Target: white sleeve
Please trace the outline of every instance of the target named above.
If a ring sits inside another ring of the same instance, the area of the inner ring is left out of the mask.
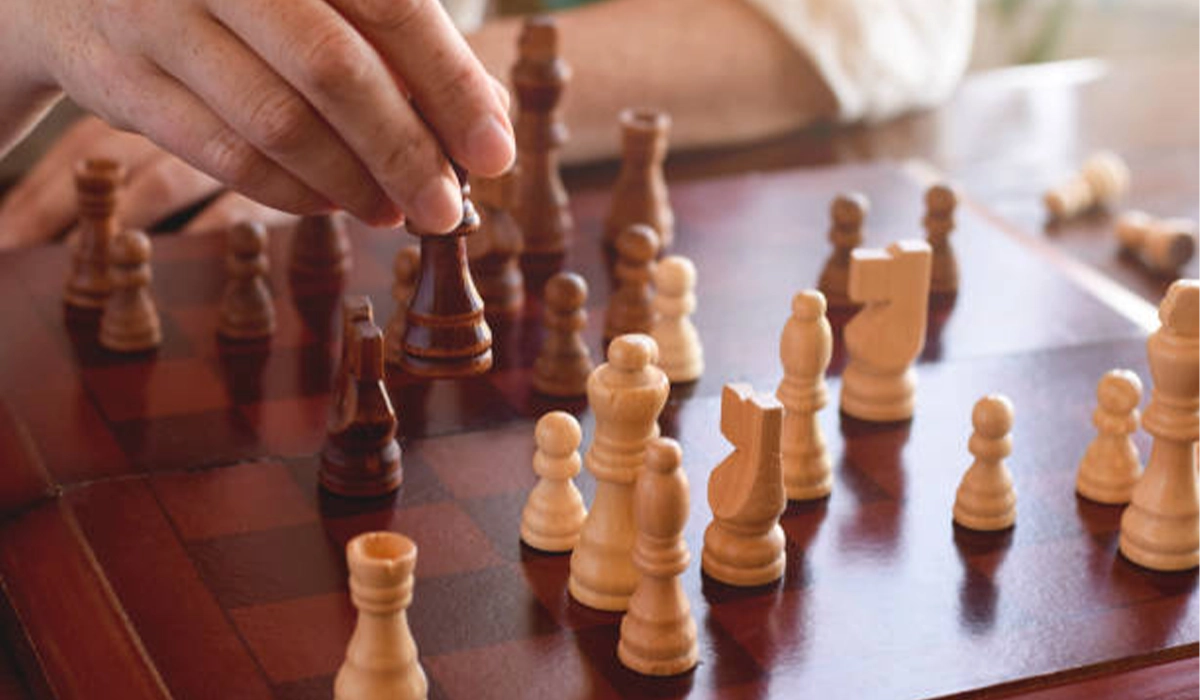
[[[762,12],[811,59],[839,102],[839,117],[844,121],[881,120],[912,109],[936,105],[948,97],[966,69],[970,54],[975,22],[975,0],[745,0]]]

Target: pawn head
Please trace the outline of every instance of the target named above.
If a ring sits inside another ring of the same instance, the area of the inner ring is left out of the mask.
[[[854,227],[861,226],[869,209],[869,202],[864,194],[856,192],[839,194],[834,200],[831,207],[831,218],[836,225],[847,227]]]
[[[1115,369],[1106,373],[1102,378],[1097,387],[1097,398],[1101,406],[1110,413],[1127,414],[1135,409],[1140,403],[1143,389],[1141,381],[1136,374],[1131,371],[1122,369]]]
[[[538,421],[535,428],[535,443],[538,450],[551,456],[560,457],[568,456],[579,448],[582,436],[580,425],[573,415],[562,411],[552,411],[542,416]]]
[[[680,466],[682,458],[682,449],[678,442],[670,438],[657,438],[648,445],[646,460],[646,468],[652,471],[665,473],[670,472]]]
[[[637,263],[645,263],[651,261],[657,256],[659,249],[658,234],[654,229],[645,224],[632,224],[619,234],[616,243],[616,248],[618,255],[621,259]]]
[[[928,211],[935,212],[950,212],[956,207],[959,198],[956,190],[950,185],[943,183],[932,185],[925,193],[925,204]]]
[[[792,315],[799,320],[808,322],[817,320],[825,315],[827,308],[826,297],[819,290],[805,290],[796,294],[793,298],[791,307]]]
[[[1000,439],[1009,433],[1012,427],[1014,411],[1010,399],[997,393],[980,399],[975,405],[972,415],[973,426],[976,433],[983,437],[991,439]]]
[[[228,244],[231,252],[240,257],[249,257],[258,255],[263,252],[266,244],[267,236],[267,229],[261,222],[243,221],[232,226],[228,233]]]
[[[123,232],[112,241],[109,255],[114,263],[128,266],[144,264],[150,260],[151,244],[149,238],[143,231],[130,229]]]
[[[668,256],[659,262],[654,273],[654,282],[658,292],[668,296],[680,296],[694,291],[696,283],[696,270],[694,264],[688,259],[681,256]]]
[[[546,284],[544,290],[545,303],[550,308],[562,311],[572,311],[580,308],[586,303],[588,292],[586,281],[582,276],[571,272],[559,272],[549,279]]]
[[[608,361],[613,367],[625,371],[638,371],[657,361],[658,357],[658,345],[650,336],[643,334],[625,334],[613,340],[608,349],[607,356]]]

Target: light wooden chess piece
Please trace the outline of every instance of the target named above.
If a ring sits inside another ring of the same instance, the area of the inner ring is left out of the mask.
[[[572,597],[584,605],[601,610],[625,611],[639,579],[632,554],[636,531],[633,519],[633,492],[635,482],[644,465],[647,444],[659,434],[657,420],[669,393],[669,383],[664,373],[653,364],[657,356],[657,346],[648,335],[633,334],[617,337],[608,348],[608,362],[595,369],[588,382],[589,404],[595,415],[595,435],[584,462],[597,481],[595,496],[571,559],[568,589]]]
[[[653,301],[655,316],[651,333],[659,348],[659,367],[663,369],[672,384],[693,382],[703,374],[703,349],[698,333],[690,318],[696,307],[696,271],[692,261],[680,256],[667,256],[656,265],[653,275],[655,290]]]
[[[108,274],[113,290],[104,309],[99,331],[99,342],[107,349],[120,352],[140,352],[153,349],[161,345],[162,337],[159,315],[149,287],[152,277],[150,264],[151,244],[145,233],[137,230],[128,230],[115,237],[109,248],[110,269]]]
[[[587,323],[586,305],[588,290],[585,280],[575,273],[559,272],[547,282],[544,292],[543,322],[545,334],[542,346],[534,364],[532,382],[534,389],[541,394],[556,397],[578,397],[586,395],[588,379],[594,369],[590,351],[581,334]]]
[[[1122,514],[1119,543],[1120,551],[1130,560],[1149,569],[1171,571],[1195,568],[1200,562],[1200,484],[1198,480],[1197,441],[1200,436],[1200,280],[1179,280],[1171,285],[1159,309],[1160,327],[1147,341],[1147,352],[1152,380],[1150,400],[1142,419],[1142,427],[1154,438],[1145,471],[1134,489],[1130,504]]]
[[[789,500],[807,500],[825,497],[830,493],[832,485],[831,462],[817,417],[819,411],[827,404],[827,390],[824,377],[832,356],[832,331],[826,316],[825,297],[818,291],[810,290],[796,294],[792,301],[791,315],[784,327],[780,344],[780,357],[783,368],[783,378],[776,391],[776,396],[784,407],[781,441],[782,468],[786,493]]]
[[[401,362],[404,352],[403,343],[409,302],[416,288],[418,275],[420,270],[420,248],[408,246],[398,250],[394,260],[394,274],[392,290],[392,296],[395,302],[394,312],[386,327],[385,334],[385,360],[388,365],[398,366]]]
[[[581,460],[578,451],[582,435],[578,422],[571,414],[561,411],[553,411],[545,415],[537,422],[534,435],[537,448],[533,460],[533,467],[540,479],[529,494],[522,513],[520,532],[522,541],[531,547],[548,552],[567,552],[575,547],[586,513],[581,495],[572,480],[580,471]]]
[[[616,288],[610,296],[605,318],[604,337],[607,341],[626,333],[650,333],[654,317],[652,284],[658,249],[657,235],[650,227],[643,224],[634,224],[621,233],[617,240],[617,259],[615,268]]]
[[[882,422],[907,420],[913,416],[916,375],[912,364],[924,347],[928,310],[931,261],[931,248],[923,241],[899,241],[885,249],[861,249],[853,251],[848,292],[852,300],[867,305],[846,325],[845,344],[849,360],[843,375],[840,408],[845,414],[867,421]]]
[[[950,239],[955,227],[954,213],[960,198],[956,189],[946,184],[937,184],[926,190],[925,199],[926,212],[923,222],[926,233],[926,239],[932,250],[932,257],[930,291],[935,295],[954,295],[958,289],[959,277],[957,259]]]
[[[669,115],[661,111],[628,109],[621,112],[618,118],[622,132],[623,154],[621,169],[612,191],[611,207],[605,223],[605,245],[615,247],[617,236],[632,224],[641,223],[648,225],[658,234],[660,252],[672,246],[674,235],[674,216],[669,203],[668,191],[663,170],[671,121]]]
[[[222,297],[218,334],[224,338],[234,340],[257,340],[270,337],[275,330],[276,316],[270,289],[264,279],[270,267],[265,251],[268,230],[260,223],[245,222],[234,225],[228,232],[226,265],[228,280]]]
[[[105,159],[89,159],[76,164],[74,175],[78,201],[79,219],[78,235],[72,243],[71,258],[71,271],[66,284],[64,302],[69,311],[82,312],[94,320],[94,314],[102,311],[112,290],[109,278],[109,247],[121,230],[116,215],[118,191],[125,178],[125,169],[117,162]]]
[[[407,612],[412,600],[417,548],[410,538],[391,532],[369,532],[353,538],[345,547],[349,574],[351,600],[358,613],[357,623],[347,649],[345,660],[337,672],[334,683],[334,700],[420,700],[427,697],[428,681],[418,659],[418,650],[408,625]]]
[[[982,531],[997,531],[1013,527],[1016,516],[1016,492],[1013,486],[1012,476],[1003,460],[1011,453],[1012,443],[1010,433],[1013,421],[1012,403],[1003,395],[988,395],[975,404],[972,414],[974,432],[969,441],[969,450],[975,459],[965,474],[958,488],[953,509],[953,521],[965,528]]]
[[[1096,153],[1087,159],[1078,173],[1045,193],[1044,204],[1053,219],[1068,219],[1094,208],[1111,206],[1129,190],[1130,174],[1128,167],[1117,154],[1105,151]]]
[[[476,234],[467,238],[467,253],[474,283],[484,303],[485,314],[489,319],[519,316],[524,304],[524,279],[519,266],[519,257],[523,248],[520,228],[510,211],[517,168],[513,168],[497,178],[471,177],[472,197],[479,210],[480,228]]]
[[[786,508],[780,452],[783,407],[774,397],[754,393],[748,384],[729,384],[724,387],[721,404],[721,432],[734,446],[734,451],[713,470],[708,482],[708,500],[714,518],[705,531],[701,567],[706,575],[727,584],[737,586],[755,586],[767,584],[780,578],[785,568],[785,536],[778,520]]]
[[[1149,269],[1163,275],[1174,274],[1195,255],[1197,244],[1197,231],[1195,221],[1181,218],[1169,219],[1159,219],[1141,211],[1124,212],[1117,220],[1115,231],[1119,243],[1122,248],[1135,256]]]
[[[1142,397],[1142,385],[1137,375],[1128,370],[1112,370],[1104,375],[1097,387],[1098,405],[1092,419],[1097,431],[1097,436],[1088,447],[1078,466],[1075,490],[1082,496],[1096,502],[1110,504],[1128,503],[1141,472],[1141,464],[1137,448],[1130,436],[1138,428],[1139,414],[1137,409]]]
[[[682,451],[678,443],[671,439],[659,438],[651,443],[647,451],[646,466],[637,480],[634,496],[635,521],[637,530],[633,556],[640,578],[621,623],[617,655],[625,666],[644,675],[663,676],[680,674],[696,666],[698,659],[697,628],[679,578],[687,567],[691,557],[682,534],[689,515],[689,490],[687,477],[681,466]]]
[[[824,295],[830,308],[845,309],[853,307],[854,303],[848,295],[851,255],[852,251],[861,245],[863,240],[862,227],[869,210],[869,202],[863,194],[855,192],[837,195],[830,207],[831,223],[829,239],[833,245],[833,250],[826,262],[819,277],[818,288]]]

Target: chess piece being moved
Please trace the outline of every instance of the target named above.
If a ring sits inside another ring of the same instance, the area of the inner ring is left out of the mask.
[[[561,268],[563,258],[571,243],[574,225],[568,205],[568,197],[560,175],[558,152],[568,139],[568,132],[558,113],[558,104],[570,77],[570,69],[559,55],[559,36],[555,20],[547,16],[536,16],[526,20],[518,40],[518,58],[511,75],[517,102],[515,129],[518,168],[513,212],[523,236],[521,266],[532,289],[541,289],[547,279]]]
[[[391,318],[387,324],[385,332],[385,362],[390,365],[400,365],[403,354],[403,341],[409,304],[417,283],[417,277],[420,271],[420,253],[417,247],[406,247],[398,251],[394,260],[394,274],[392,290],[392,296],[395,303],[395,309]]]
[[[1130,184],[1130,171],[1118,154],[1110,152],[1099,152],[1089,157],[1078,173],[1046,192],[1043,199],[1048,212],[1053,219],[1060,220],[1068,219],[1093,209],[1111,206],[1127,192]]]
[[[112,240],[108,253],[110,264],[108,276],[112,286],[112,292],[104,309],[99,331],[99,342],[107,349],[119,352],[141,352],[157,348],[162,340],[160,320],[149,286],[152,276],[150,264],[151,244],[145,233],[137,230],[128,230],[118,235]]]
[[[908,420],[913,416],[916,375],[912,365],[924,346],[928,314],[931,250],[925,241],[900,241],[884,249],[858,249],[852,255],[849,288],[850,300],[866,305],[845,327],[845,344],[849,359],[843,374],[840,408],[843,413],[862,420],[880,422]]]
[[[1197,243],[1197,231],[1195,221],[1180,218],[1172,219],[1159,219],[1141,211],[1127,211],[1119,217],[1116,224],[1116,236],[1122,249],[1133,255],[1152,271],[1164,275],[1177,274],[1178,270],[1195,255]]]
[[[669,393],[669,383],[664,373],[653,364],[657,355],[657,348],[650,336],[631,334],[616,338],[608,349],[608,362],[597,368],[588,380],[588,400],[595,417],[595,435],[584,462],[597,481],[595,496],[571,558],[568,588],[571,596],[584,605],[601,610],[625,611],[640,577],[633,563],[633,548],[635,537],[633,490],[635,482],[644,465],[647,446],[659,434],[657,420]]]
[[[671,246],[674,238],[674,216],[669,203],[668,192],[663,170],[671,121],[666,113],[650,110],[623,110],[619,116],[623,144],[621,169],[613,189],[610,210],[605,223],[605,245],[615,247],[618,236],[631,225],[639,223],[647,224],[658,234],[660,251],[664,251]]]
[[[480,225],[464,173],[458,172],[462,187],[463,214],[459,224],[449,233],[425,232],[409,224],[408,231],[420,239],[420,272],[417,279],[417,287],[409,303],[400,366],[411,375],[427,378],[462,378],[486,373],[492,367],[492,334],[484,318],[483,302],[475,287],[468,265],[465,238],[476,233]]]
[[[339,287],[351,266],[351,250],[343,218],[336,214],[322,214],[302,217],[295,226],[290,248],[289,271],[292,278],[304,287]]]
[[[926,233],[926,239],[932,249],[932,256],[930,290],[932,295],[947,296],[957,294],[959,278],[957,259],[949,238],[955,227],[954,216],[959,197],[955,189],[945,184],[937,184],[927,190],[925,196],[926,213],[923,222]]]
[[[1002,395],[989,395],[979,400],[973,409],[972,418],[974,432],[969,442],[969,450],[975,459],[965,474],[958,488],[953,509],[953,521],[965,528],[982,531],[997,531],[1013,527],[1016,515],[1016,492],[1013,486],[1012,476],[1004,461],[1013,448],[1010,433],[1013,421],[1013,409],[1010,401]]]
[[[748,384],[729,384],[724,387],[721,403],[721,432],[734,447],[734,451],[713,470],[708,482],[708,501],[713,513],[713,520],[705,531],[702,555],[702,570],[712,578],[732,586],[756,586],[771,583],[783,575],[785,564],[785,536],[778,520],[786,507],[780,451],[783,407],[774,397],[754,393]]]
[[[522,541],[531,547],[548,552],[567,552],[575,547],[586,513],[581,495],[572,480],[580,471],[581,460],[578,451],[582,434],[577,420],[570,414],[560,411],[553,411],[540,418],[536,426],[534,435],[537,448],[533,460],[533,469],[540,479],[529,494],[522,513],[520,533]]]
[[[704,367],[702,345],[697,331],[690,318],[696,308],[696,271],[692,261],[680,256],[670,256],[658,262],[653,271],[654,288],[653,305],[654,318],[651,333],[659,348],[659,367],[664,370],[672,384],[692,382],[702,375]]]
[[[588,291],[586,283],[580,275],[561,271],[548,281],[544,293],[543,325],[546,333],[539,354],[534,363],[532,382],[534,389],[541,394],[556,397],[581,397],[587,394],[587,381],[594,368],[589,349],[581,334],[587,323],[586,303]]]
[[[467,238],[467,251],[473,278],[484,304],[485,314],[488,318],[499,317],[512,317],[518,315],[524,303],[524,280],[518,263],[522,247],[521,232],[510,211],[515,170],[511,170],[497,178],[472,178],[472,197],[478,207],[480,219],[479,232]]]
[[[257,340],[270,337],[275,329],[275,311],[270,290],[265,280],[270,265],[265,253],[267,230],[261,223],[238,223],[228,231],[226,266],[228,279],[221,302],[218,334],[224,338],[234,340]]]
[[[334,700],[422,700],[427,697],[427,679],[418,659],[418,650],[409,627],[407,612],[412,600],[417,547],[409,537],[390,532],[369,532],[353,538],[345,547],[349,572],[351,601],[358,612],[357,623],[347,649],[345,659],[334,680]]]
[[[1088,447],[1078,466],[1075,490],[1083,497],[1100,503],[1113,504],[1128,503],[1141,472],[1141,464],[1137,448],[1130,435],[1137,430],[1139,418],[1138,406],[1142,396],[1142,385],[1136,374],[1128,370],[1112,370],[1104,375],[1097,387],[1098,406],[1093,414],[1092,421],[1097,430],[1097,436]]]
[[[1200,562],[1200,486],[1198,482],[1197,441],[1200,436],[1200,280],[1180,280],[1172,284],[1159,308],[1160,327],[1147,341],[1147,352],[1152,380],[1150,400],[1142,419],[1142,426],[1154,439],[1145,469],[1122,516],[1119,543],[1120,552],[1130,560],[1149,569],[1171,571],[1194,569]]]
[[[115,161],[100,159],[88,159],[77,164],[74,173],[80,219],[79,232],[72,246],[71,269],[65,288],[64,303],[69,311],[95,315],[102,311],[112,289],[109,278],[109,246],[120,230],[116,214],[118,191],[125,175],[125,169]]]
[[[824,297],[819,291],[810,290],[796,294],[792,301],[791,315],[784,327],[780,344],[780,357],[783,368],[783,378],[775,393],[784,408],[781,441],[782,468],[786,494],[789,500],[808,500],[828,496],[832,486],[831,462],[818,420],[818,412],[827,404],[827,390],[824,376],[832,356],[832,331],[825,314],[826,308]]]
[[[853,250],[863,243],[862,226],[869,209],[869,202],[865,196],[859,192],[837,195],[831,206],[831,227],[829,233],[829,239],[833,245],[833,251],[823,267],[818,283],[818,288],[826,298],[829,307],[835,309],[851,309],[855,305],[848,295],[851,254]]]
[[[326,490],[341,496],[369,498],[384,495],[397,489],[402,481],[401,452],[396,440],[397,418],[384,384],[384,340],[382,331],[370,320],[353,322],[344,341],[349,366],[339,371],[345,378],[344,396],[337,397],[329,423],[326,442],[321,452],[320,483]]]
[[[626,333],[650,333],[654,318],[652,284],[659,241],[653,229],[643,224],[635,224],[626,229],[617,239],[617,259],[615,271],[617,286],[610,296],[605,318],[604,339],[609,340]]]
[[[697,627],[679,579],[691,559],[683,533],[689,515],[689,490],[687,477],[681,466],[682,448],[673,440],[659,437],[647,449],[646,465],[638,478],[634,491],[634,512],[637,531],[633,553],[634,562],[640,578],[621,623],[617,655],[625,666],[644,675],[665,676],[683,673],[695,667],[698,661]]]

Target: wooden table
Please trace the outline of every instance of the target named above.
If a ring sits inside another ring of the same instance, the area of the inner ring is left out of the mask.
[[[411,623],[436,697],[987,697],[1196,696],[1197,573],[1158,574],[1135,567],[1115,553],[1120,509],[1089,504],[1073,495],[1074,467],[1092,435],[1095,382],[1109,367],[1131,367],[1149,384],[1143,345],[1162,283],[1113,258],[1103,218],[1047,233],[1035,204],[1041,189],[1100,145],[1124,153],[1135,170],[1131,202],[1174,215],[1197,214],[1196,66],[1128,66],[1108,72],[1088,63],[977,76],[943,110],[876,129],[802,134],[744,151],[673,157],[670,168],[679,235],[675,251],[696,261],[707,372],[697,385],[675,389],[659,426],[683,443],[693,505],[686,535],[695,560],[683,578],[701,634],[701,666],[691,675],[662,681],[637,677],[614,661],[618,617],[584,609],[565,595],[566,560],[521,547],[515,523],[530,485],[531,423],[550,407],[578,413],[588,445],[593,425],[586,404],[551,402],[530,393],[528,372],[542,332],[536,298],[516,321],[496,325],[497,368],[477,381],[425,383],[394,374],[387,381],[400,415],[406,482],[397,498],[353,503],[319,493],[314,478],[335,354],[336,298],[295,298],[282,268],[289,232],[271,237],[279,329],[269,347],[231,348],[215,341],[216,304],[223,281],[220,237],[156,240],[154,285],[166,340],[154,356],[119,357],[99,349],[92,335],[63,324],[60,295],[67,252],[53,247],[0,257],[0,392],[18,420],[0,418],[0,566],[15,664],[0,665],[17,697],[327,698],[354,619],[345,592],[344,541],[363,530],[387,528],[409,533],[420,547]],[[936,308],[920,365],[919,407],[912,423],[872,427],[836,413],[840,358],[830,374],[831,404],[820,418],[836,466],[834,493],[827,501],[791,504],[781,521],[788,537],[788,569],[779,585],[741,592],[703,579],[697,567],[708,471],[730,450],[718,431],[718,389],[733,380],[771,391],[780,378],[777,345],[792,293],[813,285],[826,254],[827,203],[837,191],[860,189],[872,199],[867,245],[920,235],[922,188],[945,172],[967,191],[954,240],[964,280],[954,305]],[[970,405],[993,390],[1008,394],[1017,408],[1012,467],[1020,494],[1018,526],[1000,537],[955,530],[949,517],[954,488],[967,465]],[[611,168],[572,173],[573,205],[581,236],[568,262],[592,287],[587,338],[596,356],[608,283],[597,244]],[[372,295],[380,321],[391,315],[390,260],[404,235],[355,230],[354,268],[345,291]],[[589,500],[595,483],[584,473],[579,484]]]

